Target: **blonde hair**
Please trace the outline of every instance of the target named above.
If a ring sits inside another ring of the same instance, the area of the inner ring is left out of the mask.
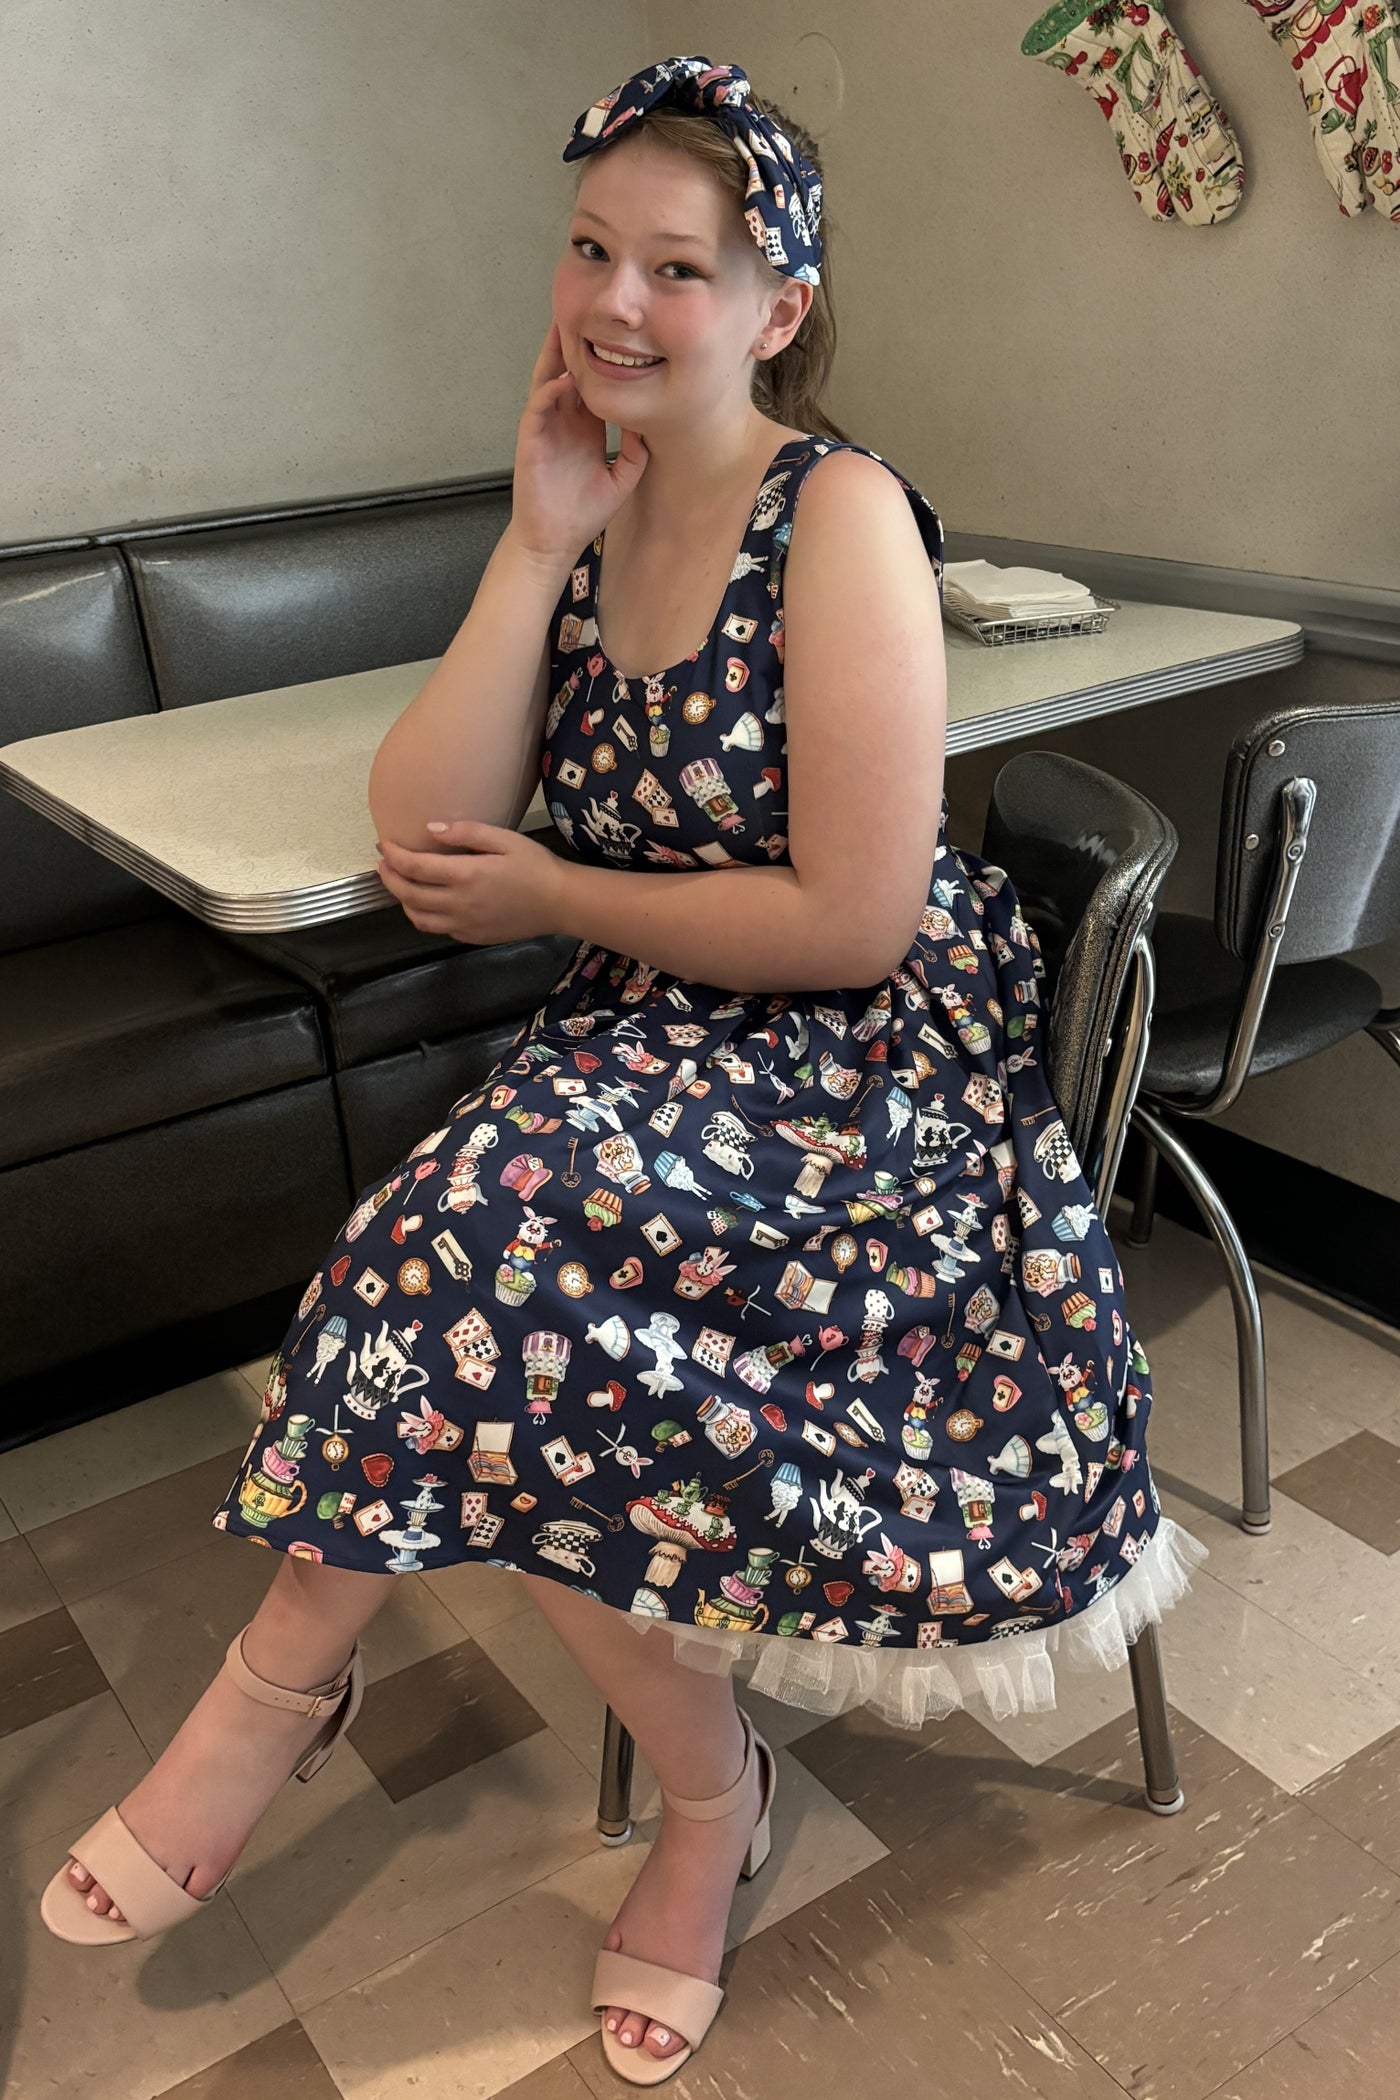
[[[830,217],[823,204],[821,227],[824,256],[808,310],[789,344],[769,358],[756,361],[751,392],[751,403],[773,421],[844,443],[852,440],[821,406],[821,397],[830,375],[836,349],[836,324],[831,283]],[[686,153],[707,168],[733,198],[736,210],[742,215],[748,171],[727,134],[708,116],[666,104],[645,113],[599,153],[644,132],[661,144]],[[753,93],[750,98],[756,108],[780,127],[796,150],[804,154],[822,177],[818,147],[813,136],[770,101]],[[774,291],[786,281],[755,244],[755,259],[762,277]],[[591,157],[578,161],[575,192]]]

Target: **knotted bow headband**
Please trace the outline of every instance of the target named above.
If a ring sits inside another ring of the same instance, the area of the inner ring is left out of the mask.
[[[738,66],[713,64],[701,55],[664,59],[646,72],[632,76],[579,115],[562,157],[568,163],[611,143],[658,105],[666,102],[710,116],[729,136],[748,171],[744,214],[749,230],[771,265],[782,274],[816,286],[824,251],[819,232],[823,185],[810,159],[795,148],[780,128],[752,105],[750,81]]]

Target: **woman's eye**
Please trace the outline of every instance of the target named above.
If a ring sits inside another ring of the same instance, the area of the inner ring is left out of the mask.
[[[581,250],[587,247],[599,247],[600,253],[603,252],[599,244],[587,237],[581,237],[571,240],[571,246],[577,250]],[[665,264],[661,267],[682,269],[686,271],[688,275],[698,278],[700,274],[687,265],[679,262]],[[592,259],[590,256],[583,259]]]

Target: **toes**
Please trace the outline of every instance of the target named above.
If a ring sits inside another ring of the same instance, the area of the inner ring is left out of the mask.
[[[684,2039],[661,2024],[651,2021],[644,2015],[609,2006],[606,2015],[607,2020],[617,2022],[616,2034],[624,2046],[646,2048],[648,2054],[660,2058],[672,2055],[685,2046]]]
[[[109,1916],[112,1921],[121,1924],[126,1922],[123,1915],[100,1885],[96,1884],[91,1874],[76,1861],[72,1861],[69,1872],[72,1883],[86,1898],[88,1908],[96,1914]]]
[[[684,2038],[674,2034],[667,2028],[651,2021],[646,2028],[644,2045],[650,2055],[663,2058],[671,2055],[684,2046]]]

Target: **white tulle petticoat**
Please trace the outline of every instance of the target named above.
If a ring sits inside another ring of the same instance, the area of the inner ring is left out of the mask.
[[[1209,1549],[1164,1514],[1142,1555],[1114,1587],[1062,1623],[962,1646],[915,1649],[871,1648],[760,1633],[740,1633],[626,1613],[622,1614],[638,1634],[668,1634],[678,1661],[701,1671],[734,1674],[771,1699],[830,1716],[864,1705],[893,1726],[916,1729],[961,1707],[984,1706],[994,1719],[1055,1708],[1055,1669],[1118,1668],[1127,1662],[1129,1646],[1147,1624],[1157,1624],[1188,1589],[1192,1572],[1207,1558]]]

